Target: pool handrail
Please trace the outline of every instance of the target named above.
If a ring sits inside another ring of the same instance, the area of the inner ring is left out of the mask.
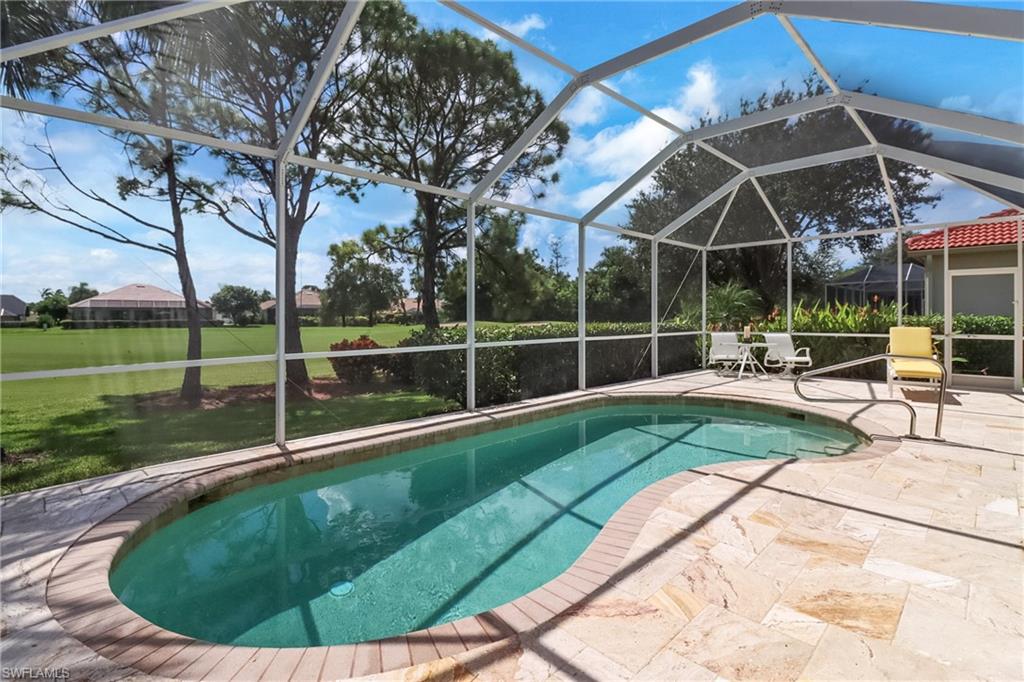
[[[941,439],[941,431],[947,384],[947,372],[943,363],[933,358],[887,353],[883,353],[807,371],[799,375],[793,385],[795,393],[803,400],[809,402],[894,404],[901,405],[907,409],[910,414],[910,431],[907,437],[919,438],[916,432],[917,413],[914,407],[908,401],[892,398],[809,398],[800,389],[800,382],[807,378],[824,374],[831,371],[853,367],[883,360],[887,362],[893,359],[925,360],[932,363],[940,368],[941,375],[939,387],[939,394],[934,433],[935,439]]]

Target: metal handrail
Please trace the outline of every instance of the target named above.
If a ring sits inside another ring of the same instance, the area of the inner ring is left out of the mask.
[[[853,398],[809,398],[800,389],[801,380],[836,370],[848,368],[882,360],[889,361],[895,359],[922,360],[928,361],[940,368],[941,374],[938,405],[934,434],[935,438],[940,438],[947,384],[947,372],[943,363],[931,357],[927,357],[884,353],[804,372],[796,380],[793,386],[796,393],[800,398],[808,402],[861,403],[884,404],[900,404],[910,412],[910,430],[909,437],[917,438],[916,429],[917,413],[914,407],[907,401],[891,398],[867,398],[863,399]]]

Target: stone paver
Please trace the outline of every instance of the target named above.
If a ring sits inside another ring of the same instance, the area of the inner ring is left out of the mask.
[[[97,564],[119,541],[96,536],[84,558],[53,571],[66,549],[98,523],[137,500],[151,513],[160,494],[171,504],[183,497],[160,492],[203,474],[226,482],[226,467],[244,464],[246,473],[278,467],[279,454],[270,447],[167,464],[2,499],[2,569],[3,625],[0,652],[5,669],[68,668],[73,679],[145,679],[144,669],[162,677],[194,679],[337,679],[391,667],[366,679],[537,680],[560,679],[1024,679],[1021,603],[1024,599],[1021,504],[1024,475],[1024,404],[1019,395],[955,391],[959,404],[947,406],[946,443],[903,440],[876,457],[849,456],[835,461],[719,465],[672,478],[637,496],[615,517],[589,556],[549,586],[483,617],[372,645],[299,650],[246,649],[196,643],[131,619],[118,604],[107,606],[94,581],[75,582],[75,571]],[[533,401],[525,410],[564,410],[594,394],[727,397],[800,405],[788,381],[722,379],[709,372],[699,372]],[[388,426],[307,440],[294,456],[330,466],[332,449],[386,441],[399,433],[415,433],[419,444],[443,438],[445,430],[487,420],[477,416],[447,415],[420,421],[419,428]],[[859,414],[894,434],[906,431],[906,412],[893,406],[828,405],[855,420]],[[809,392],[857,397],[884,393],[884,387],[835,380],[808,382]],[[82,644],[65,627],[97,621],[109,623],[108,635]],[[919,405],[921,431],[929,432],[935,406]],[[502,407],[492,413],[518,420],[522,407]],[[124,519],[119,528],[135,528],[139,520]]]

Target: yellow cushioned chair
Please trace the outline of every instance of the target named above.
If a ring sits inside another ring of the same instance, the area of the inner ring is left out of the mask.
[[[889,332],[889,342],[886,352],[898,355],[914,356],[924,358],[938,359],[938,354],[932,339],[932,330],[928,327],[890,327]],[[920,381],[908,382],[902,380],[926,380],[930,382],[938,382],[943,374],[939,367],[925,359],[920,360],[910,359],[892,359],[888,361],[887,382],[890,396],[892,398],[894,385],[916,386],[921,387]]]

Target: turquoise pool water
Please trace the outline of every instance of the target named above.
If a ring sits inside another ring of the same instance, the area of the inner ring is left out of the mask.
[[[113,590],[126,605],[163,628],[210,641],[252,646],[299,647],[355,642],[401,634],[487,610],[517,597],[559,575],[587,547],[607,519],[636,492],[659,479],[688,468],[721,461],[790,457],[812,457],[849,452],[858,442],[848,431],[785,417],[702,406],[631,405],[588,410],[253,488],[196,510],[153,534],[125,557],[110,577]]]

